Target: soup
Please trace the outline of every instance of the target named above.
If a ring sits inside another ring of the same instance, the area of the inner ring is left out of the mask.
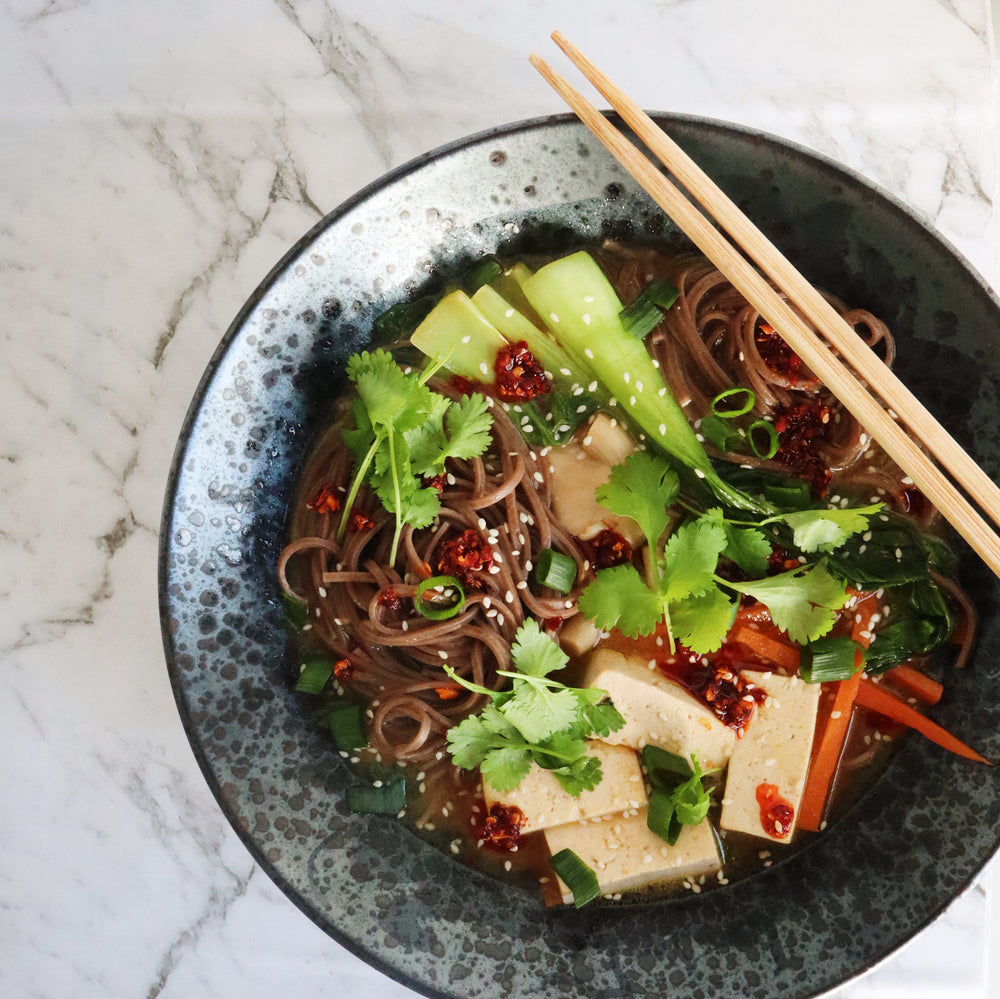
[[[463,860],[506,876],[539,882],[548,902],[722,885],[803,842],[876,773],[897,734],[914,725],[952,750],[980,760],[973,750],[923,721],[912,703],[932,704],[941,687],[931,674],[946,657],[960,665],[972,641],[972,610],[951,577],[955,560],[937,533],[937,512],[713,265],[691,253],[607,246],[550,261],[484,262],[464,285],[446,294],[394,344],[353,356],[347,369],[355,388],[302,471],[278,573],[297,620],[299,689],[318,696],[341,754],[363,766],[350,805],[408,820]],[[829,300],[889,366],[895,351],[891,332],[873,315]]]

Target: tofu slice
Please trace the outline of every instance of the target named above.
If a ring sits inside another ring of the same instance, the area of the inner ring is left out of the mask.
[[[725,767],[737,741],[734,730],[726,726],[706,707],[679,684],[650,669],[645,661],[600,647],[587,658],[581,685],[606,690],[615,706],[626,720],[624,727],[606,737],[606,741],[639,749],[651,743],[685,757],[696,751],[702,769],[706,771]]]
[[[611,473],[611,465],[592,456],[581,445],[571,441],[563,446],[552,448],[547,454],[553,509],[557,517],[571,533],[585,540],[591,539],[605,529],[611,529],[624,537],[635,548],[643,541],[644,535],[635,520],[615,514],[599,504],[594,495],[597,488],[607,482]]]
[[[696,826],[684,826],[676,844],[672,847],[648,829],[646,822],[647,809],[643,807],[626,815],[612,815],[600,820],[563,825],[547,830],[545,836],[551,855],[568,847],[595,871],[602,893],[611,893],[656,883],[717,873],[722,867],[715,836],[707,819]],[[572,901],[572,895],[560,878],[558,883],[564,902]]]
[[[808,770],[822,685],[806,683],[799,678],[754,671],[743,671],[741,675],[767,692],[767,701],[757,707],[730,759],[720,822],[722,828],[746,833],[776,842],[788,842],[794,833],[794,818],[791,832],[785,836],[774,836],[762,826],[760,805],[757,800],[757,789],[762,784],[775,785],[778,795],[792,806],[797,817]]]
[[[534,764],[516,789],[508,792],[499,792],[483,780],[483,795],[487,808],[498,802],[507,805],[516,805],[526,816],[521,832],[532,832],[571,822],[644,806],[647,799],[639,758],[632,749],[590,739],[587,753],[600,759],[603,775],[601,782],[591,791],[584,791],[577,797],[568,794],[551,772]]]

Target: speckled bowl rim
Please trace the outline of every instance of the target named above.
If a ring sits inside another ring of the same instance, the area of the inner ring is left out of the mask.
[[[455,141],[414,159],[364,188],[317,224],[290,248],[244,304],[217,348],[201,380],[182,427],[169,476],[160,535],[159,585],[162,632],[169,674],[181,719],[199,764],[212,791],[242,841],[265,872],[301,910],[341,944],[389,976],[426,995],[441,996],[507,994],[507,985],[498,991],[457,988],[427,971],[436,961],[428,956],[427,968],[404,969],[318,909],[314,899],[308,898],[280,864],[273,862],[241,816],[237,803],[225,791],[218,764],[205,750],[204,722],[191,698],[190,677],[178,664],[177,595],[171,593],[176,537],[178,492],[184,480],[184,465],[208,390],[251,315],[277,282],[327,230],[378,193],[419,174],[428,163],[539,130],[582,130],[571,115],[555,115],[501,126]],[[994,809],[983,819],[990,833],[977,837],[973,849],[960,857],[953,876],[934,884],[912,912],[886,933],[841,940],[841,953],[819,971],[795,968],[795,995],[814,996],[872,968],[941,914],[953,898],[967,888],[1000,843],[1000,810]],[[859,196],[868,197],[919,241],[930,242],[957,270],[968,294],[979,297],[1000,316],[1000,301],[985,281],[965,263],[955,249],[903,204],[856,173],[797,144],[736,125],[691,116],[663,114],[656,117],[683,130],[702,132],[713,141],[734,140],[771,146]],[[764,940],[772,924],[752,926],[753,919],[743,929],[734,966],[672,981],[656,970],[633,964],[627,986],[605,984],[626,979],[591,974],[594,989],[585,987],[580,995],[669,994],[681,997],[720,994],[726,974],[753,967],[753,954],[761,958],[760,967],[780,968],[790,955],[782,942]],[[814,858],[818,850],[806,850],[761,877],[727,888],[737,909],[747,901],[747,892],[786,890],[791,900],[795,877],[820,877],[823,868]],[[581,950],[580,933],[600,939],[600,946],[620,938],[634,924],[635,912],[646,911],[655,922],[656,905],[634,907],[617,936],[600,909],[544,918],[565,921],[552,937]],[[915,765],[942,779],[941,788],[956,774],[954,764],[914,742],[903,749]],[[719,893],[668,905],[681,906],[693,929],[705,925],[703,909],[718,908]],[[843,847],[846,864],[862,857],[869,842]],[[979,793],[996,801],[995,784],[987,787],[985,778],[971,783]],[[766,981],[759,988],[751,982],[743,993],[726,989],[726,994],[768,995]],[[869,794],[851,814],[859,823],[851,832],[863,827]],[[1000,756],[1000,744],[992,737],[982,749]],[[581,985],[571,971],[560,981]],[[826,834],[831,838],[843,832],[843,823]],[[996,712],[981,711],[986,720],[996,720]],[[821,925],[806,932],[823,937]],[[524,994],[544,994],[541,987]]]

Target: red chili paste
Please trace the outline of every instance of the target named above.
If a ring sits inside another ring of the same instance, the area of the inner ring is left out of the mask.
[[[493,551],[488,542],[475,530],[470,528],[458,536],[444,540],[439,547],[438,572],[456,577],[463,585],[478,589],[482,588],[483,582],[478,574],[489,569],[494,563]]]
[[[761,783],[756,790],[756,797],[760,810],[760,817],[762,828],[770,835],[776,838],[785,838],[789,836],[792,830],[795,812],[793,806],[780,795],[779,789],[776,785],[768,783]]]
[[[550,387],[543,368],[531,352],[525,341],[503,346],[498,352],[494,365],[496,380],[496,392],[501,400],[509,402],[521,402],[533,399],[548,392]]]

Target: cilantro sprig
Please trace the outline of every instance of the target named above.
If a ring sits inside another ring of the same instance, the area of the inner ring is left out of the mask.
[[[353,410],[355,429],[343,433],[344,441],[356,459],[356,468],[340,521],[338,537],[342,538],[360,486],[367,481],[386,510],[395,515],[396,524],[389,561],[394,563],[403,524],[419,528],[430,526],[441,507],[437,490],[423,484],[423,478],[443,473],[448,458],[467,459],[480,455],[489,447],[492,419],[484,396],[475,393],[454,401],[431,390],[426,383],[435,370],[403,372],[387,350],[357,352],[348,360],[346,372],[358,391]]]
[[[511,688],[497,692],[465,680],[447,666],[443,668],[456,683],[491,698],[479,714],[470,716],[447,732],[447,742],[454,764],[465,769],[480,768],[484,778],[499,792],[512,791],[527,774],[533,762],[552,772],[564,789],[573,796],[596,787],[602,778],[600,762],[587,754],[586,739],[608,735],[624,725],[624,719],[607,699],[604,690],[571,688],[549,676],[567,665],[568,657],[532,618],[527,620],[518,628],[510,654],[517,671],[499,671],[511,681]]]
[[[815,509],[776,514],[757,521],[729,520],[718,507],[694,515],[661,541],[671,519],[667,509],[678,499],[679,481],[665,459],[647,452],[637,452],[613,469],[609,481],[597,490],[597,499],[612,512],[631,517],[639,524],[652,553],[645,580],[630,563],[599,571],[579,599],[579,609],[604,630],[616,628],[631,637],[650,634],[663,622],[672,645],[677,639],[696,652],[708,653],[719,649],[733,621],[737,606],[735,593],[752,596],[767,606],[776,625],[797,642],[806,643],[825,635],[847,598],[846,584],[829,570],[824,557],[775,576],[765,577],[771,545],[762,528],[781,523],[792,532],[792,543],[806,555],[824,556],[867,527],[871,515],[881,510],[881,504],[855,509]],[[753,578],[747,582],[733,582],[718,575],[718,561],[725,555]]]

